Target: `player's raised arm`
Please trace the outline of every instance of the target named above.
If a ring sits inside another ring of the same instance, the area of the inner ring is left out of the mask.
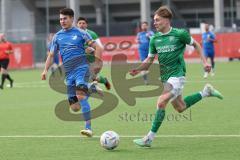
[[[181,42],[185,43],[186,44],[191,45],[196,49],[197,53],[200,57],[203,63],[203,64],[205,71],[210,72],[211,68],[211,67],[210,63],[209,65],[205,57],[204,56],[203,51],[200,45],[197,41],[193,39],[191,35],[185,30],[180,30],[179,35],[180,33]]]
[[[84,38],[86,42],[86,44],[90,47],[94,48],[95,52],[94,50],[95,61],[94,64],[95,62],[94,71],[95,73],[99,73],[101,69],[103,64],[102,63],[102,57],[103,47],[99,45],[96,41],[94,41],[90,35],[86,32],[85,33]]]
[[[46,78],[48,70],[52,63],[53,57],[53,53],[49,52],[46,60],[44,69],[42,73],[41,78],[42,80],[46,80]]]
[[[144,70],[148,70],[152,63],[153,63],[156,53],[157,53],[155,45],[153,38],[151,38],[149,44],[149,53],[147,58],[143,61],[141,65],[136,68],[131,70],[130,73],[130,75],[134,76],[138,74],[140,72]]]
[[[94,69],[95,73],[99,73],[103,65],[102,60],[102,55],[103,49],[98,43],[94,42],[89,45],[95,49],[94,56],[95,54],[95,65]]]
[[[154,57],[152,57],[148,56],[142,63],[142,64],[137,67],[137,68],[130,70],[130,75],[134,76],[138,74],[140,72],[146,70],[148,70],[152,63],[153,63],[155,55]]]

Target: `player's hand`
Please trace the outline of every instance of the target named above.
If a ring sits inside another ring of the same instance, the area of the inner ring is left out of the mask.
[[[96,50],[92,47],[87,47],[85,50],[85,51],[87,54],[91,54]]]
[[[209,73],[211,70],[211,65],[207,63],[205,63],[204,66],[204,70]]]
[[[44,80],[46,80],[47,73],[48,72],[44,70],[41,75],[41,79]]]
[[[129,75],[134,76],[140,73],[140,71],[136,69],[134,69],[128,72],[131,74]]]

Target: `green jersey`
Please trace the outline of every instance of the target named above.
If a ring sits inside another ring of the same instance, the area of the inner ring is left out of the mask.
[[[94,41],[95,40],[99,38],[99,37],[94,31],[87,29],[86,30],[88,34],[90,34]],[[93,63],[95,60],[95,56],[91,54],[87,54],[87,58],[89,62],[89,63]],[[87,47],[86,43],[85,45],[85,49]]]
[[[86,29],[87,33],[89,33],[93,39],[94,40],[98,39],[99,37],[94,31],[87,29],[87,31]]]
[[[185,30],[183,29],[171,28],[169,32],[165,34],[158,32],[150,39],[149,56],[154,57],[157,53],[160,69],[160,74],[161,80],[162,82],[166,82],[170,77],[178,77],[185,76],[186,70],[185,64],[184,57],[183,57],[186,46],[186,44],[192,44],[193,40],[189,33]]]

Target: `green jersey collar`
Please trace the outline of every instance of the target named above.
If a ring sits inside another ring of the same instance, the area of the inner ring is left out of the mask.
[[[165,33],[159,32],[160,36],[162,35],[166,35],[170,33],[172,31],[172,27],[171,26],[169,31]]]

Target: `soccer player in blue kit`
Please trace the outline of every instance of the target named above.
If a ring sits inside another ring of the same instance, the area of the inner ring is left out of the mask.
[[[86,106],[85,104],[80,104],[80,101],[88,97],[89,94],[98,92],[96,93],[102,94],[101,90],[95,83],[91,84],[88,83],[89,73],[89,66],[86,57],[84,46],[85,43],[94,48],[95,50],[95,54],[96,58],[95,63],[95,70],[100,70],[102,63],[99,56],[101,51],[101,47],[96,43],[94,42],[92,38],[88,33],[73,26],[74,17],[74,13],[72,9],[68,8],[60,9],[60,24],[62,28],[59,32],[56,33],[52,41],[49,53],[46,61],[44,70],[42,73],[42,80],[46,80],[47,73],[50,66],[55,52],[56,54],[58,50],[62,59],[65,72],[68,99],[71,109],[76,112],[80,110],[80,108]],[[84,135],[91,137],[92,136],[91,125],[92,124],[86,123],[85,128],[89,133]],[[84,116],[86,122],[91,119],[90,111],[85,113]]]
[[[205,31],[202,35],[202,40],[204,55],[206,59],[210,59],[211,63],[212,70],[211,71],[211,75],[214,76],[214,72],[215,64],[214,59],[215,55],[214,44],[216,41],[216,39],[214,33],[209,30],[209,24],[205,24]],[[207,78],[208,74],[209,73],[205,71],[204,76],[204,78]]]
[[[148,56],[149,47],[150,37],[153,36],[154,32],[152,31],[148,31],[148,22],[142,22],[141,25],[141,32],[138,33],[137,36],[138,49],[140,60],[143,62]],[[142,71],[141,73],[143,76],[144,82],[147,86],[148,83],[147,78],[147,71]]]

